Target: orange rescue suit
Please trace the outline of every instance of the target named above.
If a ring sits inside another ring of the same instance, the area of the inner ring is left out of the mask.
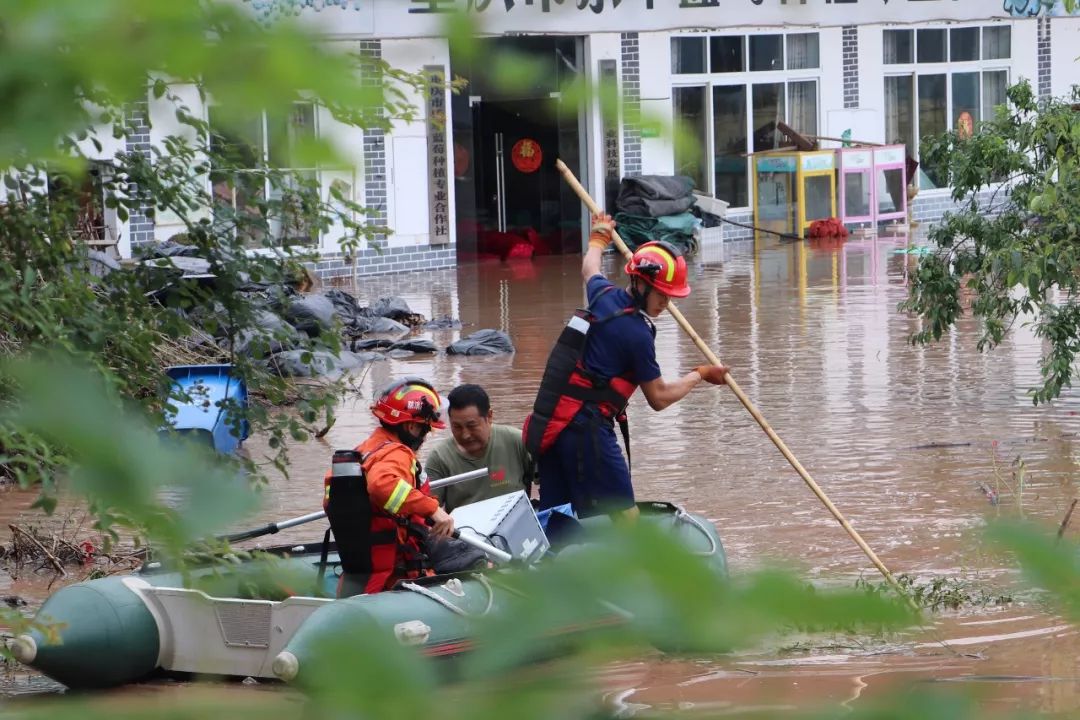
[[[371,507],[370,538],[371,575],[366,580],[364,592],[371,593],[389,589],[399,580],[433,574],[422,562],[423,556],[418,536],[408,528],[409,522],[424,527],[426,518],[435,513],[439,507],[438,501],[431,496],[426,474],[422,472],[415,453],[399,441],[394,434],[381,427],[355,449],[363,457],[362,466]],[[327,473],[327,487],[331,476]]]

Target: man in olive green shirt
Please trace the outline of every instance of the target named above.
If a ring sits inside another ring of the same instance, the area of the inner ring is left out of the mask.
[[[524,489],[530,494],[535,473],[533,460],[525,448],[519,429],[494,423],[488,395],[479,385],[465,384],[453,389],[448,396],[448,417],[452,435],[436,444],[424,464],[430,481],[486,467],[490,470],[488,477],[466,481],[444,488],[433,490],[433,495],[447,511],[471,503]]]

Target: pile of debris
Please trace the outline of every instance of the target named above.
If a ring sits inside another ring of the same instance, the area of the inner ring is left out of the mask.
[[[142,555],[139,551],[123,554],[109,554],[96,547],[91,540],[78,541],[66,539],[60,534],[47,532],[35,526],[24,527],[14,524],[9,524],[12,535],[9,543],[0,546],[0,562],[11,577],[16,578],[25,570],[32,572],[50,571],[59,576],[67,576],[72,569],[83,568],[87,573],[108,574],[130,571],[142,563]]]
[[[353,295],[337,288],[312,293],[310,276],[291,283],[276,284],[252,279],[235,289],[249,304],[255,317],[253,328],[232,334],[220,319],[228,316],[223,307],[205,307],[183,312],[195,330],[183,339],[165,344],[166,364],[227,362],[234,353],[265,363],[269,369],[285,377],[333,376],[356,370],[373,361],[441,351],[431,339],[415,336],[422,331],[460,329],[460,321],[447,317],[430,320],[412,310],[402,297],[381,297],[369,306],[362,306]],[[185,283],[214,283],[215,279],[210,262],[195,255],[199,249],[167,241],[142,248],[143,258],[135,266],[152,275],[162,301]],[[509,336],[496,330],[481,330],[442,349],[448,354],[489,355],[515,352]],[[335,354],[328,339],[328,334],[338,334],[342,350]]]

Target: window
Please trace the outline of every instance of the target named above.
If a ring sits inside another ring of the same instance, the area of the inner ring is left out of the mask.
[[[713,86],[714,191],[715,197],[726,200],[733,206],[743,207],[748,205],[747,148],[748,137],[747,126],[747,94],[745,85]]]
[[[980,47],[978,26],[968,28],[954,28],[950,30],[950,38],[949,42],[951,62],[958,62],[975,61],[979,59]]]
[[[675,116],[681,121],[675,136],[675,173],[693,178],[695,189],[704,189],[708,187],[707,176],[707,140],[706,87],[702,86],[674,88]]]
[[[987,27],[982,29],[982,60],[989,60],[1008,59],[1011,55],[1011,29],[1008,25],[1000,27]]]
[[[945,29],[919,29],[916,34],[916,47],[917,63],[930,63],[945,62],[947,58],[946,45],[947,36]]]
[[[676,37],[671,39],[671,68],[672,74],[699,74],[705,72],[705,37]]]
[[[892,144],[903,143],[909,148],[915,148],[914,117],[914,77],[910,75],[902,76],[885,77],[885,83],[886,127],[885,138],[886,143]]]
[[[317,169],[303,167],[297,158],[299,147],[316,137],[315,104],[302,102],[281,113],[258,112],[237,122],[233,117],[228,125],[221,121],[214,105],[209,108],[210,140],[212,150],[226,157],[228,169],[211,170],[210,177],[216,217],[219,221],[238,224],[237,231],[244,233],[248,244],[262,245],[268,237],[284,244],[312,244],[318,241],[317,231],[306,222],[298,190],[317,181]]]
[[[952,116],[958,122],[974,122],[980,115],[981,106],[980,97],[980,73],[976,72],[968,73],[953,73],[952,78],[952,105],[953,109]]]
[[[787,84],[788,111],[787,112],[788,124],[797,129],[803,134],[816,135],[818,131],[817,120],[817,82],[813,80],[793,81]]]
[[[776,127],[782,121],[804,134],[816,135],[819,128],[820,41],[818,32],[794,32],[757,35],[718,35],[707,37],[674,37],[671,41],[673,74],[675,68],[694,66],[685,59],[708,46],[706,77],[689,78],[672,89],[672,101],[678,132],[675,150],[676,172],[692,177],[698,190],[741,208],[749,205],[749,154],[788,144]]]
[[[818,33],[798,33],[788,35],[786,47],[787,57],[787,69],[792,70],[818,68],[820,64],[819,37]]]
[[[750,71],[784,70],[783,45],[783,35],[755,35],[749,37]]]
[[[906,64],[914,61],[914,32],[910,30],[885,30],[883,38],[884,56],[884,64]]]
[[[996,107],[1005,103],[1009,77],[1011,49],[1011,27],[1007,25],[883,30],[883,52],[888,74],[884,79],[885,99],[885,129],[887,142],[903,142],[913,156],[918,156],[918,145],[922,138],[962,127],[973,126],[992,117]],[[935,186],[947,181],[940,169],[927,167],[924,163],[922,169]]]
[[[981,120],[987,120],[992,118],[997,107],[1007,103],[1006,93],[1008,85],[1008,72],[1005,70],[983,71],[982,94],[982,105]]]
[[[745,71],[745,56],[746,40],[745,36],[722,37],[710,37],[710,71],[714,73],[741,72]]]

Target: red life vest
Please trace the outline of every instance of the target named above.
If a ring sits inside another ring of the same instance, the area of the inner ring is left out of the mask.
[[[621,419],[630,398],[638,386],[630,373],[606,379],[587,370],[583,361],[591,327],[619,317],[639,313],[639,307],[631,305],[599,319],[591,309],[600,296],[615,288],[609,286],[597,296],[588,308],[576,310],[559,337],[548,359],[532,412],[526,419],[522,432],[524,444],[534,458],[550,449],[559,435],[586,405],[596,406],[605,418]]]
[[[327,477],[324,505],[336,542],[343,573],[338,589],[338,597],[355,594],[380,592],[399,579],[433,574],[421,546],[421,539],[426,530],[424,518],[415,514],[405,518],[387,513],[381,508],[374,507],[370,501],[365,474],[382,454],[398,444],[389,441],[364,456],[358,450],[335,450],[331,470]],[[413,486],[426,494],[430,491],[426,475],[414,460]]]

